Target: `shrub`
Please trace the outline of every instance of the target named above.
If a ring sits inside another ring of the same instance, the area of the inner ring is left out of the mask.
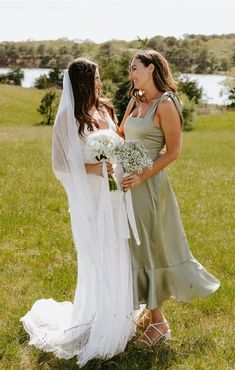
[[[49,90],[42,98],[39,106],[37,110],[43,117],[43,121],[42,119],[41,124],[51,125],[54,121],[59,102],[59,96],[56,90]]]
[[[190,80],[189,76],[184,78],[180,79],[179,83],[178,84],[178,91],[187,95],[187,96],[191,101],[193,100],[197,105],[202,97],[203,92],[203,88],[198,86],[198,82],[194,80]]]
[[[50,81],[49,83],[48,76],[45,74],[40,75],[37,79],[36,79],[34,83],[34,87],[40,89],[45,89],[51,87],[52,87],[52,85]]]
[[[57,87],[61,88],[63,83],[63,70],[60,69],[56,67],[50,71],[48,75],[44,74],[42,74],[39,78],[35,80],[34,87],[40,89],[44,89],[49,88],[54,86]]]
[[[229,107],[235,107],[235,88],[233,88],[229,90],[229,94],[228,98],[230,102]]]
[[[193,126],[195,119],[195,104],[194,100],[190,100],[186,94],[180,93],[178,94],[177,94],[181,102],[182,107],[183,123],[183,130],[186,131],[191,131],[193,130]]]
[[[15,68],[6,74],[1,74],[0,77],[0,83],[4,84],[17,85],[21,86],[22,81],[24,77],[24,72],[20,69],[22,68]]]

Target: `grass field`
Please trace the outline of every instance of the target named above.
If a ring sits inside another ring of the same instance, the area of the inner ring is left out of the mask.
[[[1,278],[0,301],[1,328],[0,335],[0,369],[25,370],[44,369],[78,369],[75,359],[67,361],[57,359],[51,354],[45,353],[27,345],[28,336],[23,330],[19,319],[37,299],[51,297],[59,301],[72,300],[76,283],[76,257],[72,241],[66,196],[62,188],[53,175],[51,168],[51,138],[52,128],[34,125],[40,118],[32,109],[20,116],[24,101],[22,96],[21,102],[11,102],[14,107],[9,110],[2,103],[0,97],[0,124],[1,160],[0,164],[1,220]],[[194,131],[184,134],[182,154],[179,160],[169,167],[168,173],[177,196],[187,234],[193,254],[203,265],[221,281],[221,288],[208,299],[196,299],[187,304],[165,303],[165,311],[173,332],[173,340],[168,344],[162,343],[154,349],[146,350],[135,349],[131,342],[124,353],[106,361],[91,361],[83,369],[127,370],[190,369],[235,369],[233,332],[234,316],[233,308],[234,296],[234,244],[232,238],[232,208],[234,177],[234,148],[233,141],[235,118],[235,112],[212,116],[200,116]],[[41,91],[25,91],[31,97],[33,106],[37,106]],[[14,115],[14,109],[20,122]]]

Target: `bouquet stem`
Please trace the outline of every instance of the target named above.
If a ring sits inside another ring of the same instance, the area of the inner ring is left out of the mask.
[[[112,191],[118,190],[117,184],[115,178],[114,179],[113,175],[109,174],[108,178],[109,180],[109,190]]]

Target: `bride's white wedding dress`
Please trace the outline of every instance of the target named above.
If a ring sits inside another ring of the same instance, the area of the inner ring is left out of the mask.
[[[73,146],[67,159],[70,166],[64,166],[65,160],[54,159],[54,171],[64,186],[68,197],[74,243],[77,250],[78,264],[77,286],[73,302],[57,302],[51,298],[47,299],[40,299],[34,303],[31,309],[21,320],[25,329],[31,337],[29,343],[45,351],[53,352],[57,357],[67,359],[77,355],[77,363],[82,366],[89,360],[95,358],[108,358],[123,351],[135,331],[133,304],[131,266],[128,243],[129,230],[124,198],[125,194],[121,191],[109,192],[107,173],[104,167],[104,177],[82,174],[78,181],[86,181],[77,193],[71,189],[76,186],[72,182],[76,183],[72,175],[68,176],[69,169],[73,172],[71,164],[76,155],[84,155],[85,144],[80,143],[81,153],[73,152]],[[110,128],[115,126],[107,113],[106,118]],[[76,127],[72,133],[71,140],[77,135]],[[58,141],[60,146],[59,155],[61,155],[61,142]],[[57,134],[55,131],[54,138],[55,143]],[[58,144],[54,144],[54,153]],[[60,106],[60,114],[64,108]],[[57,114],[58,128],[60,124]]]

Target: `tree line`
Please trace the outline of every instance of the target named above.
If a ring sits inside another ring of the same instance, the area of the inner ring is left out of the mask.
[[[132,55],[140,49],[151,48],[159,51],[169,60],[175,79],[178,83],[178,89],[177,93],[183,105],[184,129],[188,131],[192,129],[197,105],[200,101],[203,92],[196,82],[180,77],[182,72],[213,72],[228,68],[234,76],[235,54],[234,48],[227,47],[235,44],[235,34],[218,36],[189,35],[180,40],[173,37],[167,37],[157,36],[150,39],[137,39],[130,42],[113,40],[99,45],[89,41],[80,42],[63,39],[52,41],[39,42],[33,41],[22,43],[0,43],[0,65],[5,63],[4,67],[14,66],[14,60],[17,64],[8,74],[0,75],[0,83],[6,83],[20,85],[23,77],[22,67],[47,67],[52,68],[48,75],[43,73],[35,82],[34,87],[46,90],[38,109],[43,118],[42,123],[49,124],[53,122],[59,99],[63,77],[63,71],[74,58],[81,56],[90,58],[98,63],[103,86],[104,95],[112,101],[120,123],[128,102],[128,92],[130,84],[128,77],[129,65]],[[230,85],[226,87],[230,94],[231,104],[234,104],[234,80],[228,81]],[[206,55],[210,55],[209,46],[217,57],[217,62],[212,58],[207,60]],[[8,51],[8,59],[4,59],[1,50],[4,44]],[[223,51],[215,53],[216,48]]]
[[[173,36],[165,37],[157,35],[149,39],[142,39],[137,37],[137,40],[127,41],[112,40],[101,44],[97,44],[89,40],[82,41],[63,38],[58,40],[13,42],[0,42],[0,67],[43,68],[66,68],[69,62],[76,57],[83,56],[96,60],[102,58],[111,53],[113,54],[112,62],[115,63],[115,56],[121,53],[129,54],[138,49],[154,49],[163,54],[175,70],[182,73],[217,73],[229,71],[235,64],[235,34],[228,34],[224,35],[184,35],[184,37],[179,39]]]
[[[41,89],[46,89],[45,95],[42,98],[39,106],[37,110],[42,115],[43,119],[41,123],[48,125],[53,124],[59,101],[63,78],[63,70],[56,68],[50,71],[48,75],[41,75],[35,82],[35,87]],[[104,72],[103,86],[105,91],[105,95],[108,96],[113,103],[119,123],[121,122],[127,105],[129,100],[129,96],[128,92],[130,88],[130,82],[127,78],[126,69],[122,64],[123,61],[125,66],[125,60],[120,59],[119,64],[115,67],[119,66],[119,73],[123,68],[123,77],[120,72],[119,79],[115,80],[115,72],[114,75],[114,81],[110,78],[109,80],[104,69],[103,74]],[[184,130],[188,131],[192,130],[195,113],[195,109],[201,98],[202,97],[203,89],[199,87],[196,81],[192,81],[188,78],[178,80],[178,92],[177,94],[182,103],[182,110],[184,121]]]
[[[128,73],[129,59],[126,54],[120,56],[116,58],[115,64],[112,64],[107,53],[106,58],[100,60],[102,80],[104,93],[113,103],[119,122],[121,122],[124,113],[129,100],[128,91],[130,88],[130,81],[128,78]],[[41,123],[48,125],[53,124],[60,97],[63,81],[64,70],[57,67],[50,70],[49,74],[42,74],[34,81],[34,87],[40,89],[44,89],[45,93],[41,100],[40,104],[37,110],[42,115],[42,119]],[[177,83],[177,94],[181,101],[182,105],[182,110],[184,121],[184,130],[188,131],[192,130],[197,106],[202,98],[203,89],[199,87],[197,82],[187,77],[179,77],[175,72],[174,76]],[[0,84],[20,85],[24,76],[24,72],[18,67],[5,74],[0,75]],[[235,79],[228,79],[226,89],[228,90],[230,103],[228,107],[233,109],[235,105]],[[110,63],[113,69],[109,69]],[[105,65],[108,69],[108,72],[105,68]]]

